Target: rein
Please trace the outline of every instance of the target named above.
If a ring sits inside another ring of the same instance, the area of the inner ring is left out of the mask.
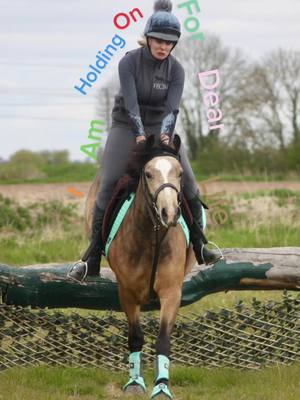
[[[153,196],[150,191],[148,186],[144,168],[143,168],[142,172],[142,176],[144,188],[143,192],[149,216],[150,216],[153,225],[153,229],[155,233],[155,250],[152,265],[151,277],[150,282],[150,300],[155,298],[158,296],[154,290],[154,284],[156,275],[160,252],[161,245],[166,236],[168,232],[169,228],[168,227],[164,233],[159,241],[159,231],[162,226],[161,220],[157,206],[157,199],[160,192],[164,189],[168,187],[176,191],[178,196],[178,205],[180,209],[182,198],[182,190],[178,191],[175,185],[171,183],[163,183],[155,192]]]

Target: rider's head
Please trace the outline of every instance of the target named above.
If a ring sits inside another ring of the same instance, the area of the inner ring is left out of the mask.
[[[148,20],[144,33],[147,39],[147,44],[150,49],[152,54],[156,59],[163,60],[168,57],[172,50],[176,45],[181,35],[181,28],[179,20],[171,12],[172,8],[172,4],[170,0],[156,0],[154,7],[154,13]]]

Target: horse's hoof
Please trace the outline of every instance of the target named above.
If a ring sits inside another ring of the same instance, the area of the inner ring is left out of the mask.
[[[129,385],[124,389],[124,393],[126,396],[139,395],[144,395],[145,393],[144,389],[139,385]]]
[[[161,383],[157,385],[156,385],[153,390],[152,392],[151,399],[160,400],[172,400],[173,398],[173,397],[168,387],[165,383]]]
[[[130,379],[127,384],[123,387],[123,393],[126,395],[131,395],[129,396],[136,395],[144,395],[146,392],[146,386],[144,380],[145,379],[141,376],[137,376],[136,378],[130,378]]]

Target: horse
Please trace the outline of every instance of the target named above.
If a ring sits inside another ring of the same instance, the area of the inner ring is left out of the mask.
[[[130,372],[130,379],[123,389],[126,394],[141,394],[147,392],[142,372],[142,350],[144,342],[144,338],[140,323],[141,306],[147,304],[154,295],[160,300],[160,322],[156,345],[156,377],[151,399],[173,399],[169,386],[169,362],[171,344],[170,337],[180,305],[183,281],[185,276],[195,263],[194,254],[178,221],[181,214],[182,184],[183,171],[178,156],[181,142],[179,136],[175,135],[172,146],[162,146],[169,149],[164,152],[156,146],[154,136],[148,137],[141,152],[137,150],[128,166],[127,171],[135,183],[135,198],[124,219],[117,234],[111,244],[107,259],[110,267],[114,271],[118,284],[120,302],[128,322],[128,340]],[[88,204],[86,216],[90,226],[93,206],[100,181],[97,179],[88,196]],[[141,144],[136,146],[142,148]]]

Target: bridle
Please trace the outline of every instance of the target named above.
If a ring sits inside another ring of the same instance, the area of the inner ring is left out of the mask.
[[[164,183],[158,187],[154,194],[151,193],[148,185],[146,176],[145,167],[142,170],[142,180],[144,188],[143,192],[148,211],[150,217],[152,221],[154,231],[159,231],[162,225],[161,217],[158,210],[157,203],[158,196],[161,191],[168,187],[176,191],[177,195],[177,200],[179,209],[181,210],[182,198],[182,190],[183,188],[181,179],[180,186],[180,191],[173,183]],[[177,157],[173,156],[174,158],[179,159]]]
[[[150,299],[155,299],[157,295],[154,290],[154,284],[159,258],[160,250],[162,243],[168,232],[169,228],[164,231],[159,241],[159,231],[162,225],[161,217],[158,210],[157,203],[158,196],[161,191],[168,187],[176,191],[177,195],[178,205],[180,211],[179,217],[181,213],[182,196],[183,190],[182,181],[181,179],[180,186],[180,191],[173,183],[165,183],[161,185],[157,189],[154,194],[151,193],[148,185],[146,176],[145,167],[144,167],[141,174],[142,182],[144,190],[143,191],[144,197],[149,215],[151,219],[153,225],[153,229],[155,233],[155,250],[153,259],[151,276],[150,285]],[[178,160],[178,157],[168,154],[168,156],[172,156]]]

